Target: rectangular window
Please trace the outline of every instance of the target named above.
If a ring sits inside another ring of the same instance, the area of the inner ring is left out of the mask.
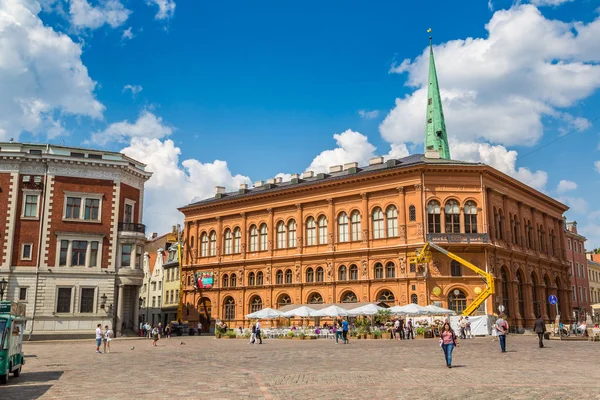
[[[126,267],[132,266],[131,265],[131,261],[132,245],[130,244],[123,244],[122,246],[121,259],[121,266]]]
[[[175,293],[176,297],[176,303],[179,303],[179,293],[178,289]]]
[[[78,219],[80,215],[81,205],[81,198],[73,197],[67,197],[66,207],[65,214],[65,218],[72,219]]]
[[[32,249],[33,245],[31,244],[23,244],[22,247],[21,256],[21,260],[31,260],[32,258]]]
[[[410,272],[416,272],[416,264],[414,263],[410,263]]]
[[[92,241],[90,245],[90,267],[96,267],[98,264],[98,256],[99,242],[97,241]]]
[[[69,241],[65,240],[61,240],[59,263],[60,266],[63,266],[67,265],[67,261],[68,251]]]
[[[576,289],[573,285],[572,287],[573,299],[573,301],[577,301],[577,294]]]
[[[152,298],[152,308],[155,308],[156,306],[156,298],[154,295]]]
[[[572,240],[568,239],[568,249],[571,250],[571,241]]]
[[[27,217],[34,218],[38,216],[38,203],[39,197],[37,194],[33,195],[27,194],[29,195],[25,195],[25,204],[23,213],[23,217]]]
[[[156,282],[152,282],[152,291],[156,291]]]
[[[158,302],[157,307],[161,307],[161,296],[158,296],[157,299]]]
[[[85,266],[86,253],[87,249],[87,241],[72,241],[72,249],[71,266]]]
[[[573,262],[571,261],[569,261],[571,269],[571,276],[574,276],[575,273],[574,270]]]
[[[136,269],[141,269],[142,256],[142,252],[141,248],[137,248],[136,255]]]
[[[133,221],[133,205],[129,204],[125,204],[124,217],[124,222],[127,223],[132,223]]]
[[[71,313],[71,302],[72,288],[58,288],[57,309],[57,313]]]
[[[87,220],[91,220],[95,221],[99,220],[99,212],[100,200],[98,199],[86,199],[85,202],[85,208],[84,219]]]
[[[26,301],[27,299],[27,288],[19,288],[19,300],[22,301]]]
[[[174,303],[174,291],[173,289],[170,293],[170,303]]]
[[[162,283],[160,280],[158,283],[158,290],[162,290]]]
[[[95,294],[95,288],[82,288],[81,291],[80,309],[80,313],[93,313],[94,300]]]

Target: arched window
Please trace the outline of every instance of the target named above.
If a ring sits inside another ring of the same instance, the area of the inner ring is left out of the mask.
[[[318,293],[312,293],[308,298],[308,303],[311,304],[321,304],[323,303],[323,299],[321,295]]]
[[[327,228],[328,222],[326,217],[325,216],[321,216],[318,220],[319,234],[319,243],[320,245],[327,244],[327,240],[328,232]]]
[[[212,231],[210,234],[210,256],[215,256],[216,254],[216,232]]]
[[[498,225],[499,239],[504,240],[504,218],[503,211],[504,210],[500,209],[498,211]]]
[[[288,222],[288,247],[290,248],[294,248],[297,246],[296,241],[296,223],[293,219]]]
[[[382,290],[377,296],[377,301],[383,302],[389,304],[393,304],[395,300],[395,296],[394,295],[391,291],[387,290]]]
[[[258,251],[258,230],[256,226],[253,224],[250,228],[250,237],[249,250],[250,252],[254,252]]]
[[[453,289],[450,293],[448,297],[448,308],[454,311],[458,314],[461,314],[465,310],[467,306],[466,302],[467,302],[466,296],[463,291],[457,289]]]
[[[279,308],[281,308],[292,303],[290,296],[286,294],[283,294],[278,297],[277,306]]]
[[[354,211],[351,215],[351,233],[352,241],[360,241],[361,239],[361,216],[359,212],[358,211]]]
[[[416,209],[414,205],[410,205],[409,208],[409,221],[413,222],[416,221]]]
[[[286,248],[286,238],[285,225],[283,221],[281,221],[277,223],[277,248],[280,249]]]
[[[233,236],[231,230],[227,228],[224,234],[224,254],[228,255],[233,253],[232,252]]]
[[[348,292],[344,292],[341,297],[341,302],[344,303],[356,303],[357,301],[357,297],[354,292],[350,291],[346,291]]]
[[[533,237],[533,228],[532,224],[530,220],[528,220],[527,223],[527,233],[528,243],[528,247],[533,249],[535,247]]]
[[[383,279],[384,275],[383,266],[381,263],[376,263],[374,267],[375,277],[375,279]]]
[[[501,286],[502,298],[502,304],[504,307],[504,314],[508,316],[509,315],[509,296],[508,277],[505,266],[501,267],[501,276],[502,282]]]
[[[256,276],[256,284],[260,286],[262,286],[264,283],[264,275],[262,271],[259,271]]]
[[[387,237],[389,238],[398,236],[398,212],[396,206],[389,206],[386,211],[387,223]]]
[[[235,300],[231,297],[230,296],[225,298],[224,303],[224,319],[229,321],[235,319]]]
[[[478,232],[477,225],[477,206],[475,202],[471,201],[466,201],[464,208],[464,217],[465,233],[471,233],[473,234]]]
[[[532,291],[532,300],[534,313],[536,317],[540,317],[541,315],[541,311],[539,298],[537,293],[538,289],[538,283],[535,275],[532,271],[531,275]]]
[[[446,233],[460,233],[460,214],[459,205],[456,200],[448,200],[445,205],[445,227]]]
[[[431,200],[428,204],[428,233],[441,233],[440,212],[441,212],[440,203],[435,200]]]
[[[385,231],[384,230],[384,220],[383,213],[381,209],[377,207],[373,211],[372,217],[373,221],[373,239],[377,239],[384,238]]]
[[[347,267],[343,265],[339,267],[338,272],[338,280],[343,281],[347,280]]]
[[[315,221],[313,217],[309,217],[307,220],[306,225],[306,244],[307,246],[311,246],[316,245],[316,225]]]
[[[287,269],[285,273],[285,282],[286,284],[290,284],[292,283],[292,279],[293,275],[292,276],[292,271],[291,269]]]
[[[254,272],[250,272],[248,276],[248,286],[255,286],[255,274]]]
[[[324,271],[322,267],[318,267],[316,270],[316,281],[319,282],[323,282],[324,280]]]
[[[229,278],[228,274],[224,274],[222,278],[222,287],[224,288],[228,287],[229,283]]]
[[[253,296],[250,301],[250,311],[252,312],[256,312],[262,310],[262,299],[259,297],[261,296]]]
[[[451,276],[456,277],[461,277],[462,275],[462,271],[461,264],[458,262],[454,260],[452,260],[450,266],[451,272]]]
[[[268,236],[267,225],[263,223],[260,227],[260,251],[266,251],[268,248]]]
[[[524,306],[523,285],[523,281],[524,282],[521,270],[519,270],[518,269],[516,279],[517,277],[517,292],[518,302],[519,312],[522,318],[524,318],[525,317]]]
[[[395,278],[395,264],[392,262],[388,262],[386,265],[386,278]]]
[[[236,287],[237,285],[237,279],[236,274],[231,274],[230,277],[230,286],[232,287]]]
[[[313,268],[308,268],[306,271],[306,282],[312,283],[313,281],[314,283],[314,272]]]
[[[279,284],[283,284],[283,272],[282,270],[278,270],[276,273],[276,283]]]
[[[338,217],[338,242],[347,242],[349,239],[349,231],[348,218],[346,213],[342,212]]]
[[[350,280],[358,280],[358,267],[354,264],[350,266]]]
[[[550,295],[550,281],[549,277],[546,275],[544,276],[545,294],[545,299],[548,299]],[[553,317],[551,313],[551,309],[550,305],[548,301],[543,301],[546,305],[546,313],[549,318],[552,319]]]
[[[517,215],[514,215],[512,223],[513,237],[513,242],[514,244],[518,244],[519,242],[519,224]]]
[[[418,304],[418,296],[416,294],[412,294],[411,297],[411,303],[416,304]]]
[[[201,236],[201,257],[207,257],[208,255],[208,243],[209,243],[208,239],[208,235],[205,233],[204,232]]]
[[[235,228],[234,231],[233,251],[234,254],[238,254],[240,253],[241,241],[241,232],[240,228]]]
[[[543,227],[544,226],[540,224],[538,227],[539,247],[541,252],[545,252],[545,232]]]

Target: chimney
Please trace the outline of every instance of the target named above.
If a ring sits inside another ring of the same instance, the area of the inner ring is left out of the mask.
[[[267,184],[275,184],[275,178],[270,178],[268,179],[267,180]]]
[[[225,194],[226,190],[226,188],[221,186],[216,186],[215,189],[215,193],[218,194]]]
[[[300,175],[295,173],[291,175],[291,180],[289,181],[293,184],[295,184],[299,183]]]
[[[314,176],[314,172],[312,171],[305,171],[302,175],[303,180],[304,179],[311,178]]]
[[[334,173],[341,172],[343,170],[342,165],[334,165],[329,167],[329,171],[330,173]]]
[[[283,180],[282,181],[282,177],[276,177],[275,179],[275,183],[277,184],[281,184]]]
[[[239,189],[243,190],[248,189],[248,185],[246,184],[240,184]]]
[[[370,166],[374,165],[378,165],[383,163],[384,161],[384,157],[375,157],[370,159],[369,164]]]
[[[158,234],[156,233],[158,232],[153,232],[151,235],[151,239],[156,239]]]
[[[343,168],[345,169],[343,170],[348,170],[352,168],[358,168],[358,163],[356,162],[352,162],[348,163],[345,163]]]
[[[254,186],[255,188],[262,187],[264,183],[261,179],[260,181],[256,181],[254,184]]]

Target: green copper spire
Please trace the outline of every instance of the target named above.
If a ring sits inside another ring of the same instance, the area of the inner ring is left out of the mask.
[[[446,129],[444,117],[435,64],[432,43],[432,38],[430,35],[430,56],[429,67],[427,111],[427,123],[425,143],[425,151],[430,150],[438,150],[440,158],[451,159],[450,154]]]

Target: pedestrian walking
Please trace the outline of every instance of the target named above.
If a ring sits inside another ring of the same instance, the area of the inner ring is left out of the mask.
[[[110,345],[111,341],[114,336],[114,332],[110,329],[108,325],[105,326],[103,341],[104,347],[104,353],[110,353]]]
[[[256,340],[260,341],[258,343],[258,344],[262,344],[262,340],[260,327],[260,323],[261,322],[257,321],[256,326]]]
[[[152,346],[156,347],[158,342],[160,338],[159,331],[157,327],[155,326],[154,325],[151,332],[152,340],[153,338]]]
[[[144,322],[142,324],[142,337],[147,337],[147,324],[148,323]]]
[[[348,322],[347,318],[345,318],[342,323],[342,332],[343,342],[344,344],[348,344],[349,343],[348,336]]]
[[[159,338],[160,340],[160,338],[163,334],[163,330],[162,323],[159,322],[157,327]]]
[[[413,324],[412,319],[409,319],[407,323],[407,334],[406,338],[409,339],[414,339]]]
[[[139,324],[139,328],[138,335],[141,337],[143,337],[143,324],[144,326],[143,322],[140,322]]]
[[[150,339],[152,338],[152,326],[148,323],[146,323],[147,338]]]
[[[534,331],[538,336],[539,344],[539,348],[543,348],[544,346],[543,341],[545,332],[546,332],[545,322],[541,315],[539,315],[534,324]]]
[[[504,315],[500,315],[500,316],[496,322],[495,325],[498,331],[498,335],[500,343],[501,351],[502,352],[506,352],[506,337],[508,330],[508,324],[506,320],[504,319]]]
[[[400,317],[399,324],[399,335],[401,340],[402,340],[406,338],[405,333],[405,322],[403,317]]]
[[[101,324],[98,324],[96,330],[96,337],[95,335],[96,343],[96,353],[101,354],[100,348],[103,337],[103,332],[101,326]]]
[[[249,344],[253,344],[255,343],[256,335],[256,325],[257,324],[253,323],[251,329],[251,335],[250,339]]]
[[[471,323],[469,320],[469,316],[465,317],[465,338],[467,338],[472,339],[473,337],[471,331]]]
[[[397,318],[395,322],[394,321],[394,326],[392,330],[392,338],[396,338],[396,340],[400,340],[400,336],[401,336],[399,332],[400,330],[400,322]]]
[[[165,328],[164,330],[165,336],[168,339],[170,339],[171,333],[171,327],[169,323]]]
[[[457,347],[456,337],[455,333],[448,322],[445,322],[440,335],[440,345],[444,353],[445,358],[447,367],[450,368],[452,367],[452,354],[454,347]]]
[[[200,322],[198,322],[197,327],[198,335],[200,336],[202,332],[202,323]]]

